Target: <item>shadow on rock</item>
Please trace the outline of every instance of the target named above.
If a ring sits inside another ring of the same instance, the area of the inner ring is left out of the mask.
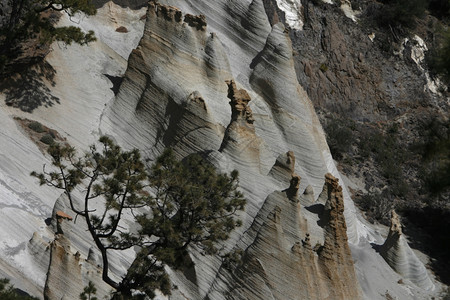
[[[441,282],[450,286],[450,254],[448,249],[450,249],[450,236],[449,232],[450,224],[450,211],[443,207],[432,207],[428,206],[420,209],[410,209],[404,211],[406,225],[403,227],[405,234],[409,237],[408,242],[411,248],[419,250],[427,255],[431,258],[428,265]]]
[[[380,253],[380,250],[382,245],[374,243],[370,243],[370,244],[372,248],[373,249],[378,253]]]
[[[42,60],[35,63],[20,64],[14,65],[14,73],[0,82],[0,91],[5,93],[6,97],[5,101],[7,105],[21,109],[23,111],[31,113],[35,109],[41,106],[48,107],[53,106],[55,103],[60,104],[60,99],[52,95],[48,85],[55,86],[54,78],[57,71],[47,62]]]
[[[324,215],[324,209],[325,209],[324,205],[319,203],[320,204],[314,204],[304,208],[310,212],[318,215],[319,219],[317,222],[318,225],[323,228],[328,220],[325,220]]]

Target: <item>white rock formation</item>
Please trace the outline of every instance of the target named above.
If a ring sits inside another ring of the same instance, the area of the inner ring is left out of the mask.
[[[130,11],[108,3],[92,18],[79,17],[81,28],[96,30],[98,41],[88,47],[55,45],[47,60],[56,70],[55,85],[50,92],[61,100],[50,107],[40,107],[30,115],[4,105],[4,95],[0,95],[0,166],[0,275],[15,278],[13,284],[42,298],[50,256],[48,247],[54,239],[54,232],[43,221],[50,217],[59,192],[38,185],[28,174],[33,170],[41,170],[43,163],[49,164],[49,160],[28,137],[14,120],[14,116],[28,117],[56,130],[74,146],[84,150],[102,134],[109,134],[125,148],[139,147],[145,157],[151,160],[165,147],[173,147],[179,157],[199,151],[222,172],[239,169],[241,188],[248,200],[246,211],[240,216],[244,223],[223,246],[225,251],[237,248],[248,250],[249,263],[239,270],[256,271],[250,283],[240,283],[241,290],[234,290],[234,275],[223,269],[221,258],[203,255],[198,249],[192,249],[191,255],[196,267],[192,276],[168,269],[176,288],[171,299],[216,299],[244,297],[286,299],[285,295],[319,298],[348,299],[357,297],[359,284],[366,299],[382,299],[386,288],[399,299],[412,298],[397,282],[399,277],[370,246],[369,242],[379,240],[379,235],[361,220],[341,180],[345,221],[339,204],[339,257],[329,256],[328,263],[322,263],[313,246],[327,244],[332,249],[329,230],[319,217],[329,196],[318,199],[323,190],[325,173],[331,173],[336,179],[340,177],[328,149],[321,126],[306,93],[296,80],[290,42],[282,24],[270,26],[262,0],[166,0],[160,2],[179,8],[150,4],[144,31],[143,11]],[[63,254],[72,257],[79,250],[82,277],[76,277],[77,285],[85,285],[92,278],[105,296],[108,287],[102,287],[91,250],[92,242],[86,232],[83,221],[80,217],[75,225],[62,230],[70,241],[70,250]],[[112,255],[112,272],[118,277],[124,274],[134,255],[134,250]],[[331,276],[340,268],[344,269],[349,286],[358,290],[355,294],[343,294],[343,283],[338,279],[320,279],[317,284],[308,278],[308,274]],[[241,95],[242,115],[233,120],[233,109],[230,105],[230,83],[232,93]],[[125,78],[116,98],[110,89],[112,84],[103,74]],[[412,285],[407,287],[417,299],[431,295]],[[353,270],[344,241],[348,238],[354,266]],[[253,282],[259,285],[258,295],[248,295]],[[302,178],[300,182],[289,183],[293,170]],[[299,280],[283,285],[292,272]],[[115,31],[120,25],[128,29],[127,33]],[[342,231],[344,222],[347,227],[346,237]],[[71,24],[69,20],[63,19],[60,24]],[[63,196],[57,203],[63,205],[65,200]],[[331,291],[327,283],[336,284]],[[310,272],[302,272],[302,267],[307,267]],[[299,189],[287,195],[294,187]]]
[[[277,4],[280,9],[285,13],[286,22],[289,26],[290,28],[298,30],[302,30],[303,28],[303,18],[301,12],[302,12],[302,8],[301,1],[289,0],[276,0]]]

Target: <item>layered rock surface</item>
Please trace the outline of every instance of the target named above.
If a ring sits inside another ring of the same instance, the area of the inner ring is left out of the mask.
[[[399,217],[394,210],[392,212],[390,229],[388,235],[384,244],[380,246],[379,251],[388,264],[398,273],[402,275],[406,279],[410,280],[417,285],[425,289],[429,290],[434,288],[434,286],[430,279],[424,264],[420,261],[409,246],[405,237],[402,232],[402,226]]]
[[[233,288],[229,290],[210,291],[213,298],[220,299],[360,299],[362,295],[355,273],[353,262],[347,240],[345,220],[343,214],[343,205],[342,190],[337,181],[331,174],[327,174],[324,190],[327,195],[326,209],[316,215],[310,213],[301,205],[298,193],[299,176],[294,173],[290,163],[296,160],[292,153],[281,154],[271,172],[276,179],[282,180],[289,176],[291,177],[288,188],[282,191],[275,191],[267,197],[250,228],[244,235],[243,240],[251,238],[253,241],[247,248],[241,243],[237,245],[244,247],[241,260],[237,263],[221,270],[219,279],[226,280]],[[320,221],[324,229],[317,229],[316,221]]]
[[[305,91],[297,82],[291,43],[287,32],[281,23],[270,24],[263,1],[217,1],[213,4],[201,1],[169,1],[150,3],[144,35],[137,49],[132,52],[122,86],[117,97],[108,106],[101,120],[101,132],[110,134],[123,145],[140,148],[151,161],[164,147],[172,147],[180,158],[191,152],[203,152],[206,158],[222,171],[239,170],[241,177],[241,187],[249,201],[245,213],[240,216],[245,225],[234,233],[223,249],[248,249],[247,263],[238,270],[246,274],[246,268],[259,270],[253,282],[258,284],[261,293],[270,291],[279,299],[285,293],[298,294],[300,287],[284,287],[279,278],[288,270],[295,273],[287,262],[300,258],[305,262],[314,257],[308,267],[319,283],[320,291],[315,291],[314,284],[308,287],[303,297],[339,299],[357,299],[362,295],[355,272],[348,241],[356,245],[370,237],[370,230],[357,219],[354,206],[345,188],[337,185],[339,176],[328,149],[319,121]],[[250,284],[240,282],[240,288],[233,293],[232,275],[222,270],[220,258],[205,257],[194,249],[191,256],[195,264],[195,278],[189,278],[179,272],[171,271],[172,281],[182,289],[174,292],[174,297],[222,299],[225,294],[235,298],[251,297]],[[284,160],[278,156],[289,150],[296,156],[289,167],[272,166]],[[255,257],[265,257],[273,252],[279,254],[284,267],[276,267],[276,259],[266,261],[267,267]],[[323,244],[323,251],[319,254],[296,243],[302,241]],[[276,207],[285,202],[292,206],[285,209],[292,214],[285,216]],[[284,167],[296,171],[297,175],[278,176]],[[306,286],[309,281],[304,273],[296,275]],[[360,277],[370,271],[358,268]],[[301,213],[301,205],[311,206]],[[274,274],[268,271],[268,265],[274,268]],[[328,172],[325,187],[323,177]],[[279,226],[277,222],[291,225]]]
[[[109,81],[103,74],[120,77],[125,69],[125,61],[139,36],[135,31],[141,25],[143,12],[126,12],[110,3],[98,17],[79,21],[85,30],[101,19],[99,41],[88,48],[56,46],[49,59],[57,71],[56,85],[51,91],[61,99],[60,104],[35,110],[33,117],[64,134],[73,145],[85,150],[101,133],[111,136],[125,148],[139,147],[146,159],[151,160],[166,147],[172,147],[180,158],[192,152],[200,152],[222,172],[238,169],[240,173],[240,186],[248,201],[245,212],[239,216],[244,223],[223,246],[224,252],[235,249],[245,249],[242,264],[228,271],[220,257],[206,256],[198,249],[190,249],[195,268],[188,274],[168,269],[175,286],[171,299],[221,299],[225,298],[282,299],[356,299],[364,297],[359,288],[360,282],[366,299],[383,299],[386,288],[399,299],[412,298],[397,282],[399,277],[367,243],[376,239],[370,229],[357,220],[356,213],[342,180],[340,189],[335,178],[340,177],[329,152],[322,129],[306,93],[296,80],[291,42],[285,27],[266,15],[268,1],[256,0],[229,1],[167,0],[162,4],[150,3],[144,33],[138,47],[130,55],[123,82],[115,99]],[[64,266],[73,265],[79,293],[91,278],[104,296],[109,291],[98,281],[98,273],[89,237],[80,218],[75,226],[52,221],[49,228],[43,221],[52,215],[52,208],[58,193],[39,187],[28,175],[31,170],[39,170],[48,159],[18,129],[11,117],[19,112],[2,106],[0,124],[9,131],[1,133],[0,193],[2,200],[0,224],[12,232],[0,231],[1,237],[10,244],[0,244],[1,265],[16,265],[30,275],[19,275],[31,283],[35,296],[44,286],[54,229],[63,232],[70,245],[70,249],[54,242],[57,265],[51,263],[48,284],[58,296],[65,285],[56,281],[65,271]],[[134,251],[114,253],[111,258],[112,274],[118,278],[123,274],[133,257]],[[58,210],[68,213],[62,196],[57,203]],[[115,32],[119,25],[130,29],[128,33]],[[412,285],[407,287],[416,295],[425,296]],[[82,282],[78,275],[77,263],[81,263]],[[36,228],[40,229],[31,242],[27,243]],[[74,255],[78,250],[81,256],[78,261]],[[127,22],[120,22],[121,16],[126,16]],[[106,38],[110,34],[116,37],[110,41]],[[328,175],[324,189],[324,173]],[[354,256],[352,260],[347,239]],[[57,258],[67,257],[67,263]]]

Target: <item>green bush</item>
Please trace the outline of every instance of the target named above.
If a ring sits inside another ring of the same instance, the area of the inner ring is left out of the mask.
[[[382,175],[387,179],[391,181],[399,180],[401,177],[401,165],[404,164],[407,158],[407,154],[406,149],[399,144],[398,139],[398,128],[395,124],[387,129],[385,133],[376,128],[369,128],[362,131],[359,146],[359,154],[365,159],[372,157],[379,166]]]
[[[439,32],[436,34],[438,41],[432,49],[426,53],[426,61],[429,68],[432,74],[442,76],[442,77],[447,85],[450,83],[450,30]]]
[[[379,15],[377,19],[380,26],[403,27],[410,28],[414,28],[416,24],[415,19],[423,16],[427,7],[427,0],[386,0],[381,2],[385,3],[384,4],[379,11]]]
[[[49,134],[46,134],[41,137],[40,141],[44,143],[44,144],[51,145],[55,142],[54,141],[53,137]]]
[[[365,211],[369,221],[373,223],[375,220],[385,225],[389,224],[390,216],[390,212],[394,207],[393,202],[390,198],[387,191],[383,191],[382,193],[371,193],[365,194],[356,198],[355,200],[358,205],[361,209]]]
[[[45,131],[45,130],[42,125],[42,124],[36,121],[33,121],[28,124],[28,128],[29,128],[38,133],[41,133]]]
[[[333,119],[327,123],[324,129],[325,129],[327,140],[332,156],[337,160],[341,160],[344,158],[344,154],[347,153],[354,142],[354,138],[353,131],[355,126],[353,122],[349,120]]]
[[[422,158],[420,176],[423,182],[425,190],[434,195],[438,195],[447,190],[450,186],[450,121],[440,120],[438,118],[434,118],[429,123],[424,125],[425,142],[422,144],[417,146],[416,150]]]

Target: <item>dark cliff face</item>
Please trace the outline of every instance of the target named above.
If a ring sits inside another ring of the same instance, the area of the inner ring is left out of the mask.
[[[427,82],[425,75],[408,55],[414,43],[412,39],[413,34],[408,38],[412,41],[405,48],[405,52],[394,56],[394,51],[400,51],[402,37],[397,35],[397,39],[386,37],[389,33],[379,29],[375,24],[371,24],[366,16],[362,15],[357,24],[343,14],[336,5],[315,5],[308,1],[304,1],[304,11],[305,23],[303,31],[291,31],[294,51],[298,52],[295,58],[297,74],[299,81],[306,89],[310,98],[319,110],[336,113],[357,121],[369,122],[384,121],[421,108],[433,106],[434,95],[424,88]],[[372,34],[376,34],[373,42],[368,36]],[[419,33],[423,40],[429,37]]]

